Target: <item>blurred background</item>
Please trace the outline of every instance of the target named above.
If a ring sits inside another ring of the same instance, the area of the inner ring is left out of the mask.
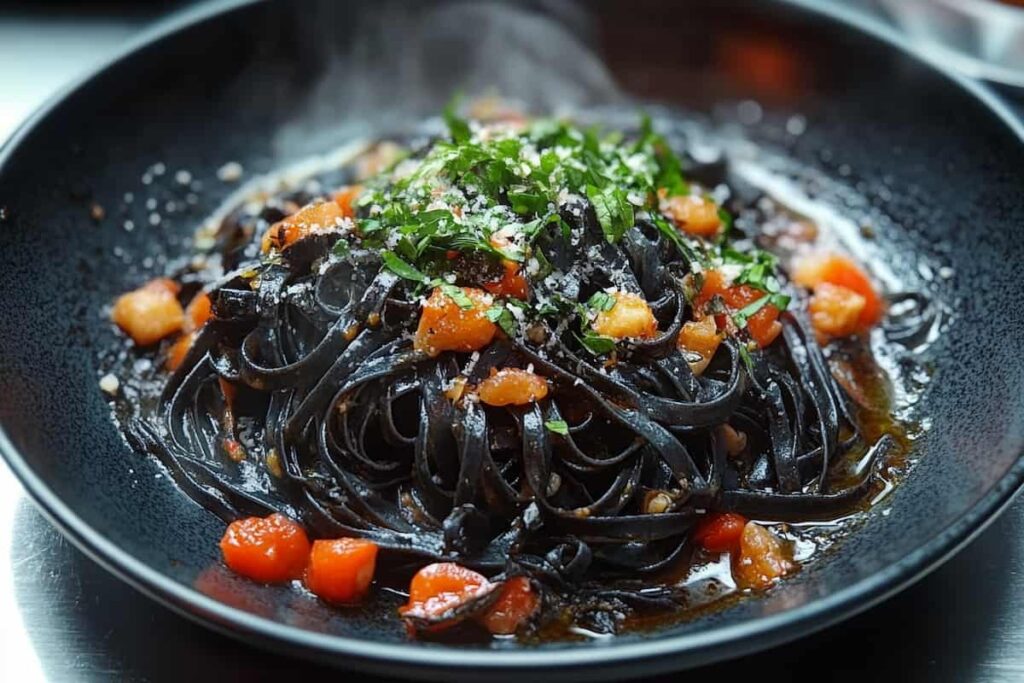
[[[65,83],[103,61],[131,37],[158,18],[198,3],[185,0],[148,0],[144,2],[87,1],[83,2],[38,0],[17,2],[0,2],[0,79],[3,95],[0,99],[0,140],[40,102]],[[1020,98],[1018,89],[1024,89],[1024,0],[820,0],[824,4],[834,4],[875,17],[898,28],[913,49],[964,74],[998,84],[1009,97]],[[547,4],[568,4],[563,0],[547,0]]]
[[[64,541],[28,501],[4,464],[0,468],[0,680],[49,680],[237,680],[256,681],[336,673],[251,649],[186,621],[119,582]],[[799,674],[824,675],[830,680],[993,681],[1024,680],[1024,548],[1016,540],[1024,537],[1024,501],[1020,501],[952,561],[908,591],[842,625],[774,651],[683,675],[795,679]],[[5,140],[38,105],[113,55],[160,18],[195,4],[183,1],[111,2],[36,2],[0,2],[0,141]],[[1024,117],[1024,0],[833,0],[847,11],[864,13],[897,29],[908,47],[960,73],[986,81]]]

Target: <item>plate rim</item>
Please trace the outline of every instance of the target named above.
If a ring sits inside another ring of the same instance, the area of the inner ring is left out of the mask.
[[[862,612],[918,581],[976,537],[1010,504],[1024,483],[1023,453],[978,501],[933,537],[893,564],[824,598],[765,617],[693,633],[663,636],[596,647],[502,650],[466,649],[448,646],[430,647],[385,643],[309,631],[231,607],[169,577],[126,552],[78,516],[34,471],[11,441],[0,422],[0,454],[48,520],[92,560],[149,597],[196,622],[237,639],[285,653],[339,665],[338,656],[366,671],[402,673],[420,678],[446,679],[479,675],[515,675],[531,670],[563,675],[588,673],[588,680],[678,670],[749,654],[805,636]],[[215,0],[181,9],[158,21],[129,41],[110,58],[55,93],[18,126],[0,149],[0,170],[5,167],[26,137],[69,97],[110,68],[144,48],[186,28],[264,0]],[[1024,124],[989,87],[951,71],[947,66],[901,43],[899,33],[878,19],[843,5],[831,5],[818,0],[776,0],[864,33],[923,63],[977,99],[1024,144]],[[668,659],[672,655],[685,655],[685,661]]]

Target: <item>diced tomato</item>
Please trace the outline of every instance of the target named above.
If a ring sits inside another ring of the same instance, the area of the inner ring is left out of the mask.
[[[659,206],[661,211],[674,222],[678,229],[691,235],[702,237],[713,237],[719,232],[722,223],[719,214],[719,207],[714,201],[708,198],[697,196],[677,196],[667,197],[661,190]]]
[[[720,271],[716,270],[711,270],[703,273],[701,283],[701,288],[696,294],[692,303],[694,309],[701,317],[707,313],[706,308],[708,304],[716,295],[724,297],[727,288],[727,284],[724,277]]]
[[[821,283],[828,283],[851,290],[864,298],[864,305],[858,317],[858,330],[865,330],[878,323],[884,313],[884,303],[867,274],[850,257],[834,254],[816,254],[802,258],[794,264],[792,278],[795,283],[811,289],[816,289]]]
[[[519,299],[525,299],[528,295],[528,284],[522,270],[522,264],[510,259],[502,259],[502,265],[503,271],[501,280],[483,285],[483,289],[497,296],[504,296]],[[490,235],[490,245],[496,249],[505,249],[512,245],[512,241],[500,231]]]
[[[779,335],[782,331],[782,326],[778,319],[780,312],[774,305],[767,304],[747,320],[746,326],[752,338],[760,348],[764,348],[771,344]]]
[[[208,294],[200,292],[191,301],[185,309],[185,319],[182,327],[184,334],[169,348],[165,362],[165,367],[172,372],[179,367],[194,342],[197,330],[203,326],[212,316],[212,303]]]
[[[478,396],[483,403],[494,406],[519,405],[525,405],[545,398],[549,391],[547,379],[527,370],[512,368],[506,368],[499,371],[494,371],[491,376],[481,382],[477,389]]]
[[[643,339],[655,337],[658,323],[649,305],[642,297],[635,294],[624,292],[615,292],[611,295],[615,300],[615,304],[611,309],[599,312],[592,324],[593,330],[599,334],[616,339],[636,338]]]
[[[191,347],[194,342],[196,332],[187,332],[178,338],[168,351],[165,361],[165,366],[167,370],[174,371],[180,366]]]
[[[740,546],[740,542],[747,520],[743,516],[736,513],[710,513],[698,522],[692,535],[692,540],[710,552],[736,552]]]
[[[347,604],[358,602],[367,593],[374,576],[378,546],[370,540],[355,538],[342,538],[330,540],[318,540],[313,543],[304,580],[308,589],[321,598],[329,602]]]
[[[362,185],[356,184],[343,187],[334,194],[334,200],[341,210],[341,216],[349,218],[354,218],[355,214],[355,203],[363,189]]]
[[[728,285],[720,271],[710,271],[705,273],[702,287],[693,303],[695,311],[702,315],[706,313],[705,308],[714,296],[720,296],[727,307],[734,312],[739,310],[759,300],[769,294],[748,285]],[[772,304],[766,304],[746,320],[746,328],[753,340],[762,348],[770,345],[781,332],[782,327],[778,320],[780,310]]]
[[[502,259],[503,274],[499,280],[483,284],[484,289],[495,295],[515,298],[525,300],[528,296],[528,283],[522,271],[522,264],[509,259]],[[512,241],[504,234],[498,232],[491,235],[489,240],[491,245],[497,249],[504,249],[512,245]]]
[[[415,348],[433,357],[445,351],[471,352],[484,347],[492,341],[497,331],[497,326],[485,316],[493,301],[490,295],[476,288],[463,287],[462,291],[474,305],[469,309],[463,309],[453,300],[442,292],[440,288],[435,288],[423,307],[414,341]]]
[[[151,281],[137,289],[122,295],[116,301],[112,310],[112,320],[140,346],[147,346],[181,330],[185,320],[184,310],[177,298],[179,287],[171,279],[159,278]]]
[[[196,330],[204,325],[212,316],[212,302],[208,294],[200,292],[192,299],[186,308],[186,321],[185,325],[188,330]]]
[[[499,280],[483,284],[484,289],[494,295],[514,298],[524,300],[528,298],[528,282],[522,271],[521,264],[514,261],[506,259],[502,261],[503,275]]]
[[[280,583],[301,577],[309,556],[310,544],[306,534],[299,524],[283,515],[276,513],[264,518],[254,517],[237,520],[229,525],[220,543],[225,564],[236,573],[259,582],[270,583]]]
[[[787,557],[782,544],[771,531],[754,522],[749,522],[743,527],[740,543],[739,559],[734,566],[733,573],[739,584],[744,587],[759,589],[766,588],[793,569],[793,564]]]
[[[497,601],[480,618],[480,623],[491,633],[495,635],[509,635],[515,633],[517,629],[534,615],[540,606],[540,597],[533,589],[529,580],[521,575],[506,580]]]
[[[698,321],[685,322],[681,329],[676,345],[682,350],[698,355],[700,360],[688,362],[694,374],[700,375],[711,361],[724,337],[724,334],[719,332],[714,318],[708,316]]]
[[[417,572],[410,583],[409,600],[399,611],[402,616],[427,619],[440,617],[449,611],[487,592],[492,586],[491,582],[483,575],[454,563],[434,563],[424,567]]]
[[[834,337],[843,337],[855,334],[860,328],[860,316],[866,304],[865,298],[853,290],[826,282],[821,282],[815,289],[808,304],[812,324],[818,334],[825,338]]]
[[[329,232],[337,228],[341,219],[345,217],[342,207],[335,201],[321,201],[304,207],[294,214],[272,225],[263,235],[261,247],[263,253],[267,253],[274,249],[282,252],[299,240],[311,234]]]
[[[762,348],[767,346],[778,337],[782,330],[782,326],[778,321],[780,310],[772,304],[766,304],[746,320],[746,328],[753,340]],[[734,285],[727,289],[724,296],[726,304],[732,309],[737,311],[765,297],[767,293],[747,285]]]

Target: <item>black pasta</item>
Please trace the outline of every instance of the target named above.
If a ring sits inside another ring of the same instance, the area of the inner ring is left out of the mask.
[[[273,263],[246,262],[209,288],[214,318],[200,330],[182,365],[170,376],[155,412],[138,417],[129,427],[133,440],[164,463],[187,494],[226,520],[281,510],[299,519],[317,536],[351,535],[373,540],[395,561],[453,560],[498,578],[522,573],[544,588],[547,609],[567,609],[590,628],[613,630],[624,612],[675,607],[686,598],[669,586],[653,589],[642,581],[686,558],[691,527],[705,511],[728,511],[781,521],[831,516],[861,500],[872,483],[872,471],[891,445],[889,437],[864,445],[854,412],[800,313],[783,313],[781,339],[765,350],[748,352],[741,341],[729,337],[704,373],[696,376],[675,341],[689,312],[683,278],[693,270],[687,254],[642,218],[615,244],[604,239],[590,206],[562,214],[572,240],[542,234],[553,267],[566,275],[558,285],[580,300],[608,285],[608,271],[617,273],[616,287],[643,296],[659,320],[659,336],[625,345],[613,364],[601,364],[565,326],[539,321],[528,335],[502,336],[473,356],[449,352],[431,357],[412,345],[419,302],[412,283],[387,270],[375,250],[354,248],[341,259],[327,259],[335,237],[312,236]],[[493,407],[447,394],[460,374],[471,387],[495,368],[528,367],[551,383],[548,397],[526,406]],[[867,449],[869,465],[853,485],[837,490],[830,479],[831,465],[855,448]],[[749,438],[743,457],[727,457],[723,425],[739,429]],[[237,463],[223,447],[226,438],[242,445],[248,457]],[[595,269],[588,255],[599,249],[605,268]],[[483,596],[465,609],[484,609],[489,598]]]

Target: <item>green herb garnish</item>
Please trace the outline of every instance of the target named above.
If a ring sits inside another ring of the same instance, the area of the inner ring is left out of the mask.
[[[592,309],[603,312],[611,310],[616,305],[616,300],[614,296],[603,291],[597,291],[587,300],[587,306]]]
[[[738,347],[738,352],[742,361],[746,367],[749,374],[753,375],[754,371],[753,359],[746,345],[740,344]]]
[[[567,422],[563,420],[549,420],[544,423],[546,428],[552,432],[566,437],[569,433],[569,428]]]
[[[581,345],[594,355],[602,355],[610,353],[616,349],[615,340],[609,337],[598,334],[592,330],[588,330],[582,335],[576,335]]]
[[[717,213],[722,226],[718,238],[718,244],[725,244],[732,230],[734,221],[733,216],[723,207],[719,207]]]
[[[790,300],[789,296],[782,294],[769,294],[758,299],[739,310],[732,315],[732,319],[736,326],[740,328],[745,327],[748,320],[759,311],[767,305],[771,304],[781,311],[785,310],[788,306]]]
[[[400,277],[409,280],[420,282],[427,282],[429,278],[417,269],[402,259],[392,252],[381,252],[381,256],[384,266]]]
[[[470,297],[465,293],[461,287],[447,283],[438,283],[434,285],[439,287],[440,291],[457,305],[461,310],[472,310],[474,307],[474,303]]]
[[[333,245],[331,249],[332,255],[339,258],[344,258],[350,254],[351,246],[346,239],[342,238],[337,240]]]
[[[634,215],[632,206],[628,201],[625,193],[621,188],[610,185],[601,189],[594,185],[587,185],[587,199],[590,201],[606,239],[613,243],[619,240],[622,236],[633,224]]]
[[[509,336],[514,336],[516,331],[516,322],[515,318],[506,305],[501,302],[490,307],[485,314],[488,320],[496,324]]]
[[[635,136],[583,127],[555,119],[536,120],[523,130],[472,124],[458,115],[455,99],[443,112],[448,134],[366,182],[357,202],[358,214],[354,235],[334,248],[335,256],[346,256],[349,246],[380,251],[384,268],[415,284],[414,295],[434,286],[465,311],[475,303],[456,283],[480,286],[474,275],[498,272],[479,260],[519,262],[534,286],[556,270],[544,254],[560,253],[560,241],[569,242],[579,237],[579,228],[572,217],[585,200],[607,241],[617,243],[641,220],[653,225],[690,268],[687,296],[700,286],[700,274],[729,264],[740,266],[735,282],[763,291],[766,295],[732,315],[740,328],[766,304],[784,308],[789,300],[781,293],[774,256],[756,249],[747,254],[734,249],[732,218],[723,208],[718,212],[724,227],[716,244],[687,235],[659,212],[659,196],[690,195],[680,159],[646,116]],[[610,310],[615,304],[614,296],[598,291],[585,301],[559,300],[549,292],[544,302],[496,301],[486,314],[510,336],[521,333],[520,319],[579,314],[583,322],[578,341],[591,355],[614,353],[616,340],[597,334],[586,321],[596,313]],[[711,307],[726,312],[721,301],[712,302]]]

